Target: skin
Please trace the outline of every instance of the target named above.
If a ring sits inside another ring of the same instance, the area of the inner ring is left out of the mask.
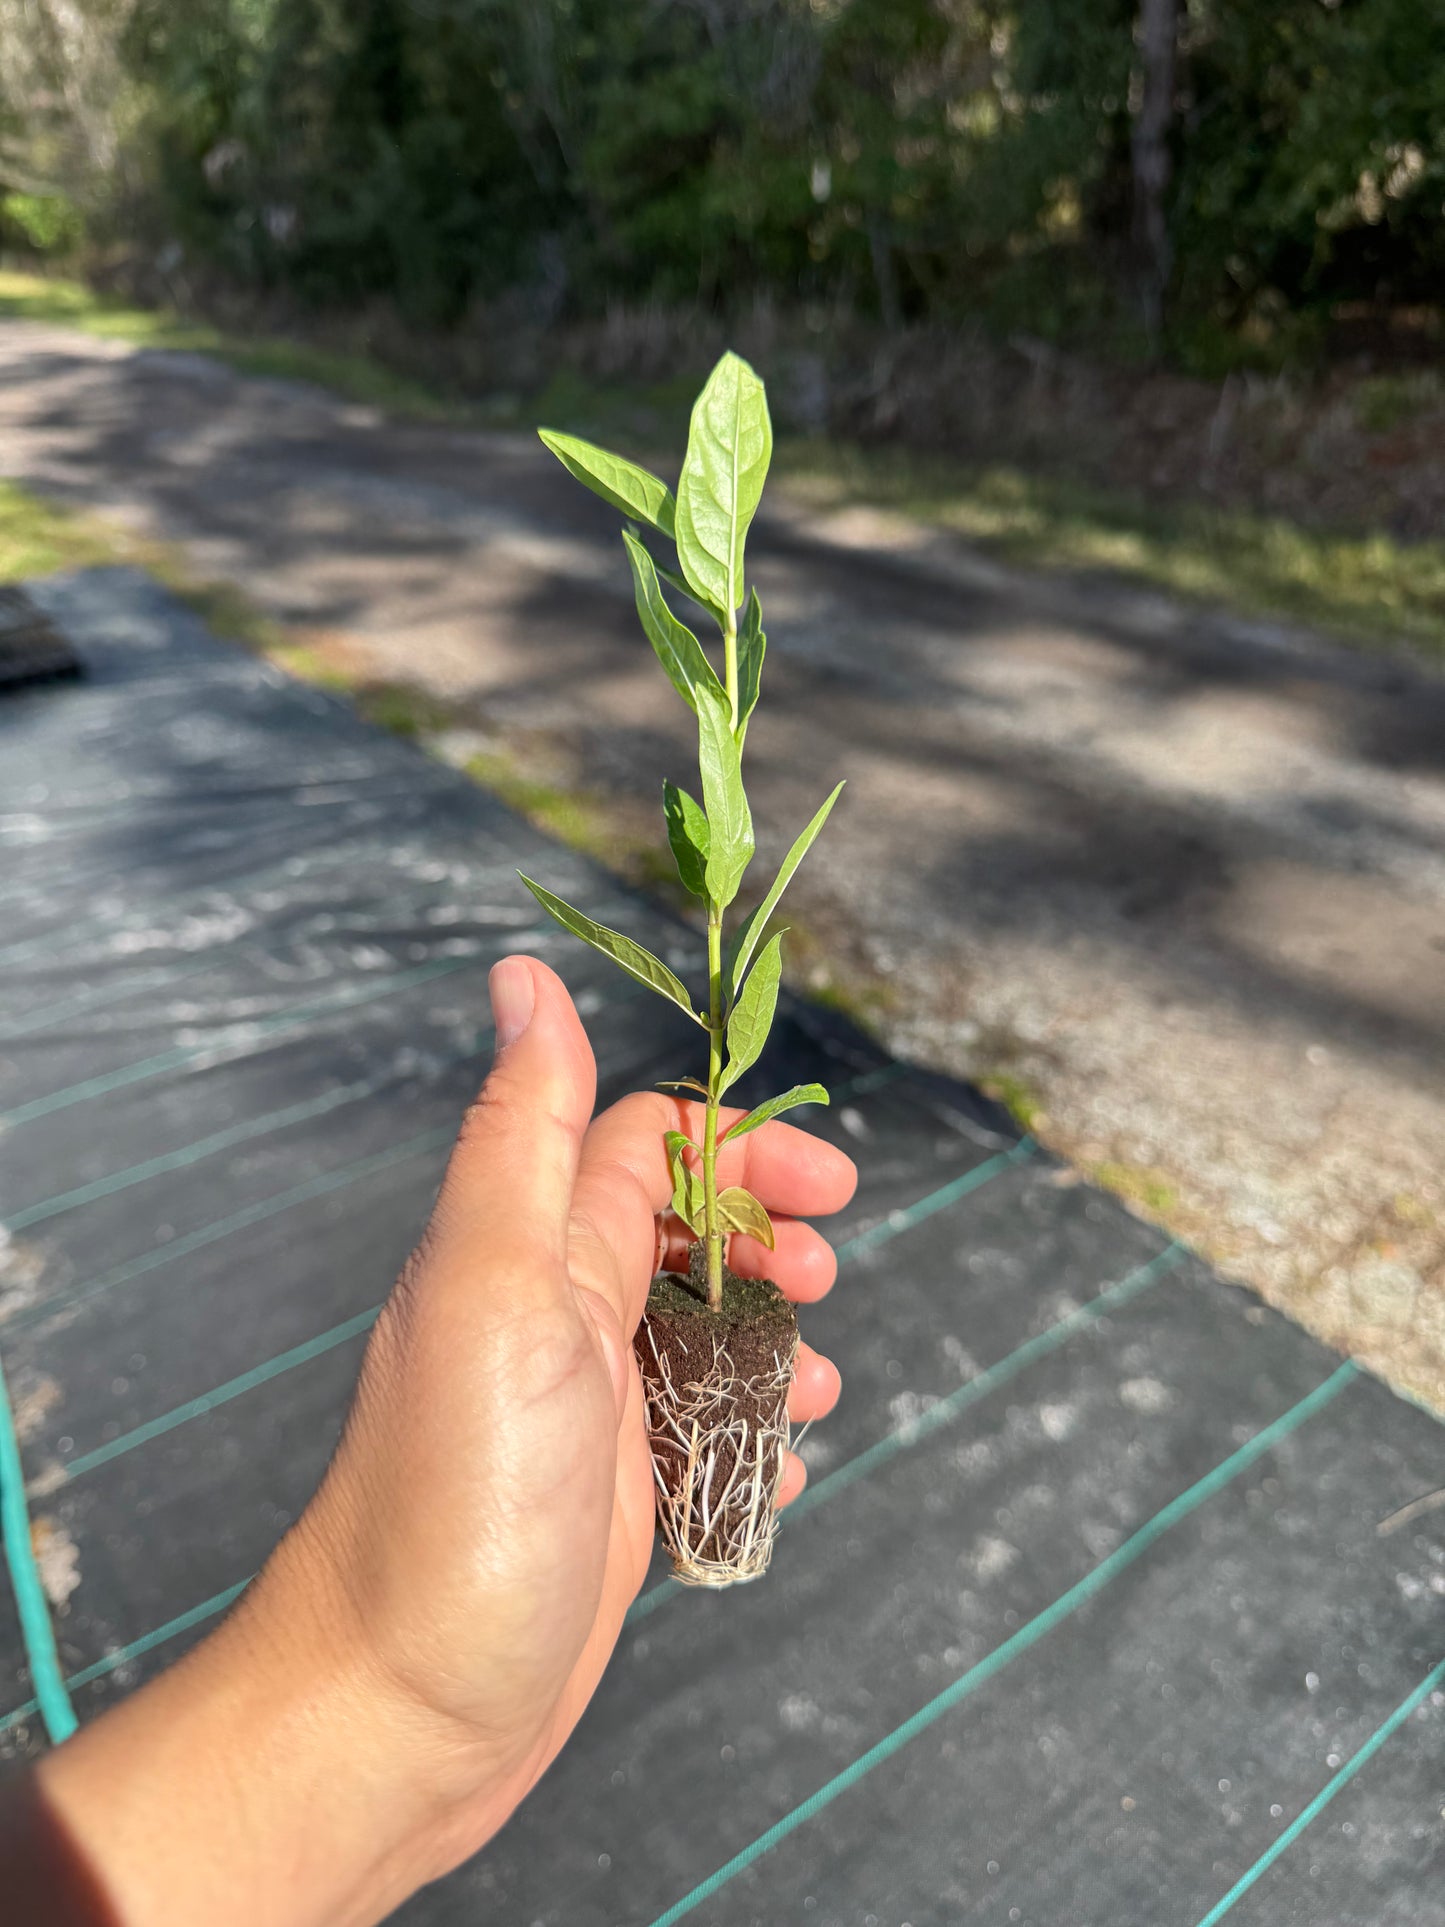
[[[537,1782],[590,1700],[645,1575],[653,1541],[653,1489],[632,1340],[654,1268],[683,1259],[687,1234],[665,1214],[671,1191],[662,1133],[700,1130],[699,1106],[659,1094],[634,1094],[594,1119],[595,1067],[585,1034],[560,979],[536,959],[509,958],[491,976],[499,1051],[486,1085],[465,1119],[430,1222],[374,1328],[340,1446],[317,1494],[227,1620],[179,1664],[47,1756],[0,1810],[0,1889],[45,1895],[45,1920],[122,1927],[364,1927],[479,1849]],[[777,1253],[737,1237],[730,1258],[740,1273],[771,1276],[797,1302],[817,1300],[834,1282],[833,1253],[801,1216],[833,1213],[851,1197],[856,1175],[845,1154],[777,1120],[720,1153],[720,1182],[745,1184],[777,1217]],[[803,1345],[789,1408],[798,1422],[826,1414],[839,1394],[836,1368]],[[784,1503],[800,1492],[806,1475],[794,1457],[785,1476]]]

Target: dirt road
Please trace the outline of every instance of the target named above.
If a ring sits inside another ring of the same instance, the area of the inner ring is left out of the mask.
[[[1022,577],[926,533],[857,512],[820,522],[779,504],[757,532],[754,568],[770,631],[767,702],[748,740],[756,812],[775,855],[840,774],[851,787],[796,890],[798,920],[836,945],[894,1047],[1035,1096],[1041,1135],[1331,1340],[1445,1410],[1445,681],[1106,583]],[[400,423],[309,389],[244,379],[211,362],[13,322],[0,325],[0,471],[184,547],[199,572],[233,580],[274,616],[345,638],[376,678],[410,680],[466,705],[482,732],[545,746],[586,786],[631,807],[688,766],[686,722],[637,633],[615,523],[529,440]]]

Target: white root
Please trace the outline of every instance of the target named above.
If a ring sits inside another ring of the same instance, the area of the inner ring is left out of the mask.
[[[772,1371],[746,1379],[739,1377],[723,1335],[711,1333],[712,1361],[681,1386],[674,1382],[670,1359],[645,1321],[649,1359],[644,1359],[643,1380],[661,1531],[680,1583],[718,1588],[757,1578],[767,1570],[777,1529],[777,1500],[790,1442],[787,1402],[797,1345],[796,1337],[783,1358],[774,1352]],[[768,1416],[759,1420],[751,1414],[760,1407]]]

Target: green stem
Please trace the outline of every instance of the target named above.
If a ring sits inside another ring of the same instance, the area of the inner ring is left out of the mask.
[[[723,630],[725,669],[725,687],[730,707],[732,728],[736,731],[739,714],[739,699],[736,612],[729,610]]]
[[[716,1158],[724,1040],[721,911],[710,906],[708,926],[709,1004],[709,1068],[703,1151],[706,1271],[709,1308],[716,1312],[722,1309],[723,1281],[723,1236],[717,1206]]]

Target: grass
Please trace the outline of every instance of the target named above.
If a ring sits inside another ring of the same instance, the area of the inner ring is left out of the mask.
[[[819,510],[866,503],[944,528],[1008,560],[1033,567],[1100,570],[1155,585],[1190,600],[1313,627],[1353,644],[1380,647],[1403,644],[1445,661],[1445,540],[1403,543],[1384,533],[1316,530],[1281,518],[1201,503],[1172,503],[1007,466],[973,467],[908,451],[785,438],[777,450],[776,471],[788,492]],[[312,381],[354,399],[411,416],[451,420],[481,418],[480,410],[364,355],[346,354],[282,337],[237,337],[203,322],[113,303],[76,282],[0,271],[0,316],[74,325],[101,336],[212,355],[243,372]],[[641,452],[684,432],[692,378],[626,388],[593,382],[564,368],[537,395],[487,407],[486,421],[548,421]],[[1415,383],[1392,377],[1365,386],[1360,403],[1373,422],[1392,423],[1418,399]]]
[[[0,481],[0,581],[11,582],[68,568],[94,566],[117,560],[115,539],[106,529],[88,519],[40,500],[9,482]]]
[[[1001,466],[973,470],[901,451],[862,451],[835,444],[797,443],[781,447],[778,463],[794,494],[823,509],[867,502],[952,531],[1010,561],[1037,567],[1103,570],[1157,585],[1189,600],[1304,624],[1351,643],[1379,647],[1409,643],[1422,653],[1445,661],[1445,540],[1403,543],[1381,532],[1355,533],[1314,529],[1279,518],[1199,503],[1168,503]]]
[[[103,338],[123,340],[139,346],[208,354],[247,374],[317,383],[356,401],[429,419],[455,419],[458,405],[429,384],[404,375],[367,356],[340,352],[281,336],[240,336],[166,310],[143,310],[102,296],[78,282],[0,270],[0,318],[24,319],[72,326]]]
[[[1165,1174],[1156,1170],[1113,1161],[1106,1161],[1089,1167],[1087,1174],[1095,1183],[1151,1217],[1171,1222],[1180,1207],[1179,1191]]]
[[[996,1069],[978,1074],[977,1081],[984,1093],[1004,1106],[1024,1133],[1032,1134],[1045,1127],[1048,1121],[1042,1094],[1030,1082],[1013,1071]]]

